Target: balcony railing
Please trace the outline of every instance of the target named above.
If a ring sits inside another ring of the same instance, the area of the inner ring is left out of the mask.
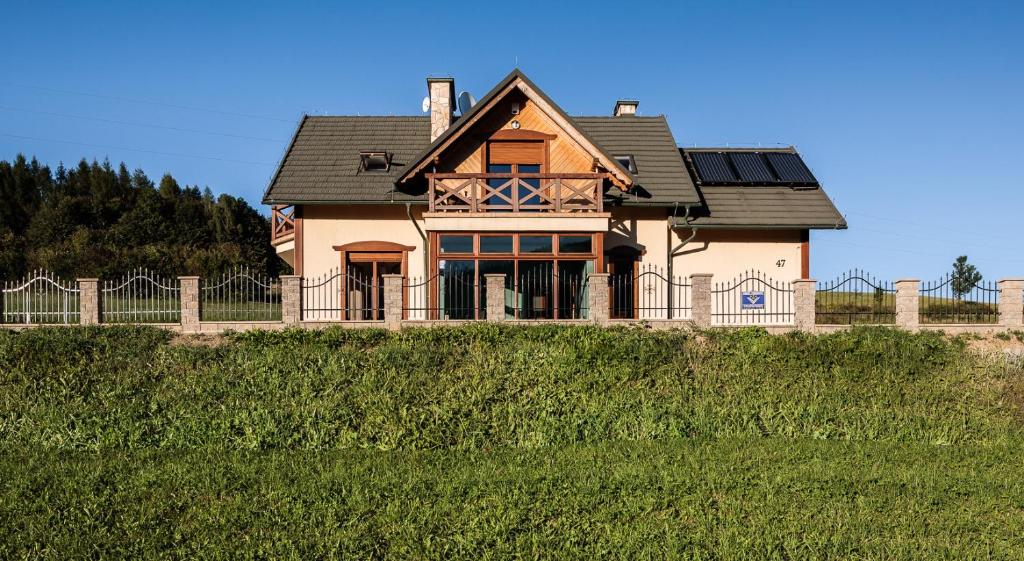
[[[533,212],[578,213],[603,211],[603,185],[607,174],[601,173],[548,174],[532,173],[510,174],[504,173],[437,173],[428,175],[430,195],[430,212]]]
[[[272,222],[271,243],[274,245],[293,239],[295,230],[295,207],[286,205],[274,205],[272,208]]]

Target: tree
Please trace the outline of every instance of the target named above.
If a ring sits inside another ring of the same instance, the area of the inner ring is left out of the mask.
[[[951,282],[952,290],[958,299],[962,298],[972,290],[983,278],[974,265],[968,263],[967,256],[960,256],[954,261]]]
[[[180,184],[168,173],[156,184],[139,169],[130,174],[126,165],[84,160],[69,168],[59,165],[55,172],[19,154],[12,162],[0,161],[0,218],[0,279],[15,279],[36,268],[43,268],[63,277],[111,277],[140,266],[171,275],[194,274],[210,277],[228,268],[242,265],[274,275],[287,269],[285,263],[279,259],[269,241],[269,220],[242,199],[225,195],[215,198],[211,190]]]

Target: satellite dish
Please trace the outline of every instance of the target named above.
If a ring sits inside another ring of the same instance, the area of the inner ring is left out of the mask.
[[[476,104],[476,100],[468,91],[464,91],[459,94],[457,102],[461,114],[465,114]]]
[[[421,110],[425,113],[429,112],[430,108],[430,98],[429,96],[425,96],[422,101],[421,106]]]

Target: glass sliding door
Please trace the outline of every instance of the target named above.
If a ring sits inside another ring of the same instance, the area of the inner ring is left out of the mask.
[[[589,276],[594,270],[594,261],[590,260],[582,261],[559,261],[558,266],[557,284],[558,288],[558,317],[564,319],[585,319],[589,317],[588,299],[589,295]]]
[[[502,232],[460,233],[438,233],[432,243],[439,255],[435,259],[437,306],[439,319],[486,319],[487,305],[486,274],[500,274],[504,276],[503,304],[506,318],[531,320],[584,319],[589,317],[588,300],[590,275],[601,266],[599,233],[516,233]]]
[[[475,261],[469,260],[439,260],[438,287],[439,307],[441,319],[458,320],[466,320],[477,319],[478,301],[478,289]]]

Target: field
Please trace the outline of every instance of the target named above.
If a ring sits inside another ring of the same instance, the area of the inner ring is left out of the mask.
[[[820,291],[816,292],[816,324],[895,324],[895,294],[891,292],[858,292]],[[998,322],[998,306],[994,303],[922,295],[919,299],[920,322],[924,324],[990,324]]]
[[[947,559],[1024,557],[1024,372],[1020,363],[967,350],[965,341],[872,327],[822,336],[769,336],[757,330],[697,334],[583,327],[512,328],[482,325],[391,333],[372,330],[251,332],[214,344],[176,340],[158,329],[117,327],[0,332],[0,484],[0,558],[210,558],[233,559],[323,558],[430,559],[544,558],[820,559],[824,558]]]

